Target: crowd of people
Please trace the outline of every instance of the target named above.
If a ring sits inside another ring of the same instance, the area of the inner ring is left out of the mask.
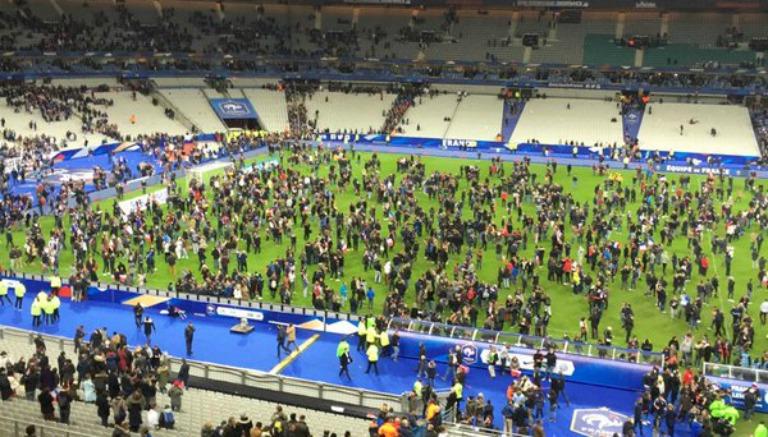
[[[20,356],[14,361],[4,351],[1,356],[0,383],[4,402],[16,397],[38,402],[43,419],[69,424],[73,402],[95,403],[99,422],[105,427],[113,427],[112,436],[129,436],[132,431],[148,437],[156,428],[174,429],[175,415],[181,410],[182,398],[189,376],[189,367],[185,362],[175,376],[171,374],[169,357],[156,346],[129,348],[125,335],[117,332],[109,333],[106,328],[94,330],[89,336],[81,325],[74,336],[75,346],[72,357],[63,351],[57,356],[51,356],[42,336],[35,336],[35,353],[28,357]],[[159,393],[167,394],[170,402],[166,405],[158,405],[156,400]]]
[[[743,181],[748,208],[734,205],[734,178],[713,174],[696,186],[687,175],[676,179],[638,169],[628,181],[609,177],[594,188],[593,200],[580,202],[553,180],[559,172],[571,172],[551,161],[543,176],[532,171],[528,160],[511,163],[493,160],[486,178],[475,165],[465,165],[457,175],[437,169],[428,174],[425,165],[413,156],[399,160],[396,174],[385,175],[375,154],[365,161],[353,151],[282,144],[280,165],[255,172],[239,161],[233,169],[204,183],[192,180],[183,191],[172,177],[167,180],[170,196],[166,206],[151,202],[146,209],[125,214],[91,209],[85,203],[69,213],[71,227],[58,226],[47,237],[33,221],[28,225],[28,245],[72,251],[74,262],[70,283],[77,284],[109,275],[114,281],[142,286],[162,262],[170,272],[169,287],[179,291],[230,296],[240,299],[273,299],[290,305],[300,295],[311,300],[315,308],[356,313],[370,312],[377,292],[384,294],[383,317],[403,317],[498,330],[510,328],[521,334],[548,337],[550,320],[558,316],[552,309],[551,284],[565,284],[572,292],[585,297],[584,316],[566,338],[577,343],[592,341],[604,346],[621,344],[616,333],[602,322],[607,311],[618,312],[630,360],[642,351],[663,351],[666,369],[676,362],[689,366],[708,361],[766,367],[765,355],[754,349],[756,323],[746,310],[752,305],[755,291],[768,286],[765,257],[760,256],[767,220],[768,196],[753,177]],[[658,310],[686,320],[691,331],[683,338],[655,348],[636,326],[634,309],[627,302],[618,309],[607,305],[611,296],[640,289],[654,302]],[[721,258],[728,277],[736,257],[751,260],[755,275],[736,291],[733,279],[722,285],[710,268],[714,257]],[[711,317],[713,332],[700,331],[706,304],[721,293],[733,298],[731,336],[726,335],[724,315],[717,312]],[[535,380],[507,411],[515,424],[515,403],[534,413],[543,399],[558,401]],[[371,371],[378,372],[377,360],[392,341],[382,344],[380,328],[363,348]],[[261,253],[265,244],[277,244],[286,251],[260,269],[249,266],[249,256]],[[472,409],[460,417],[484,424],[493,417],[476,401]],[[488,255],[499,268],[494,280],[479,275]],[[347,190],[357,197],[344,211],[336,208],[336,198]],[[345,264],[361,262],[366,277],[345,275]],[[426,211],[416,198],[420,192],[437,203]],[[733,245],[745,239],[751,253],[735,254]],[[684,241],[690,255],[670,249],[676,241]],[[518,427],[536,427],[519,413]],[[424,270],[414,268],[422,255],[428,264]],[[43,265],[56,273],[58,262],[45,261]],[[190,257],[198,260],[182,269],[177,266]],[[361,178],[353,175],[353,166],[365,168]],[[499,224],[495,217],[500,208],[507,218]],[[637,213],[625,211],[641,199]],[[319,176],[320,166],[329,168],[327,176]],[[299,172],[300,165],[309,166],[311,173]],[[532,215],[524,205],[536,205]],[[457,214],[469,208],[470,215]]]
[[[88,334],[81,325],[74,335],[75,346],[74,357],[63,351],[57,356],[51,356],[44,338],[38,335],[34,338],[35,352],[31,357],[12,357],[4,351],[0,352],[0,393],[3,402],[13,402],[15,397],[38,402],[43,420],[69,424],[74,401],[95,405],[97,421],[115,437],[127,437],[131,435],[150,436],[157,429],[175,429],[177,414],[183,414],[183,397],[189,382],[190,367],[184,360],[176,373],[171,371],[169,357],[156,346],[129,347],[124,334],[101,328]],[[312,435],[304,415],[288,414],[279,404],[266,422],[254,422],[244,413],[239,418],[231,417],[217,425],[206,422],[199,433],[203,437],[308,437]],[[31,424],[26,430],[27,436],[35,436],[35,426]],[[167,401],[164,405],[157,402],[160,394]],[[338,434],[325,431],[323,436],[332,437]],[[352,435],[346,431],[344,437]]]

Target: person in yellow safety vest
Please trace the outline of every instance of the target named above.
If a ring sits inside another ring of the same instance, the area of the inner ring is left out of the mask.
[[[52,294],[41,301],[41,306],[43,313],[44,317],[44,321],[46,325],[51,324],[53,320],[54,306],[52,299]]]
[[[0,305],[4,306],[5,305],[3,300],[7,301],[10,305],[12,303],[8,297],[8,293],[9,285],[5,280],[1,280],[3,281],[0,281]]]
[[[389,336],[387,331],[386,329],[380,333],[379,337],[379,341],[381,348],[382,354],[385,355],[389,353],[389,349],[390,343]]]
[[[379,356],[379,352],[378,348],[375,344],[371,344],[367,349],[366,353],[368,360],[368,365],[365,373],[368,374],[372,367],[375,371],[376,375],[379,375],[377,364]]]
[[[41,323],[41,316],[42,310],[41,303],[39,297],[36,297],[31,306],[30,312],[32,316],[33,322],[33,327],[38,327]]]
[[[61,304],[60,298],[55,294],[53,294],[51,300],[51,304],[53,312],[52,316],[52,320],[54,323],[59,321],[59,311]]]
[[[363,352],[365,350],[366,330],[366,322],[364,317],[361,317],[358,323],[358,342],[356,350],[359,352]]]
[[[368,327],[366,330],[366,344],[368,345],[375,344],[378,338],[378,334],[375,328]]]
[[[62,285],[62,281],[60,277],[57,275],[55,275],[50,277],[50,285],[52,292],[56,295],[58,295],[58,293]]]
[[[456,397],[456,411],[460,411],[461,406],[460,405],[462,400],[463,392],[463,385],[457,380],[450,390],[455,393]]]
[[[418,379],[414,382],[413,389],[413,393],[420,397],[422,396],[423,386],[422,382]]]
[[[26,288],[24,284],[18,281],[10,281],[14,289],[16,299],[15,303],[15,307],[18,311],[22,311],[23,299],[26,292]]]

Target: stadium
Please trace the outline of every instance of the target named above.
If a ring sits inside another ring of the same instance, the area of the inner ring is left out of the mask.
[[[764,0],[342,0],[224,1],[190,0],[11,0],[0,3],[0,395],[0,437],[65,436],[385,437],[490,436],[768,436],[768,249],[762,250],[768,224],[768,3]]]

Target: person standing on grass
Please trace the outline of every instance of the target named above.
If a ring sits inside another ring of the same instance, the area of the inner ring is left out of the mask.
[[[375,296],[375,292],[372,286],[370,284],[366,292],[366,296],[368,304],[368,310],[373,312],[373,308]]]

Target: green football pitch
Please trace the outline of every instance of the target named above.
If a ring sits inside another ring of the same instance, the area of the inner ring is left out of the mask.
[[[609,287],[610,299],[599,329],[612,326],[614,333],[614,345],[624,346],[624,335],[620,320],[620,309],[623,302],[630,302],[635,312],[635,333],[641,342],[648,337],[657,351],[665,346],[672,336],[680,338],[689,330],[683,318],[672,319],[669,312],[661,313],[652,297],[645,295],[646,287],[642,277],[634,291],[622,290],[618,279]],[[579,318],[588,316],[588,304],[584,295],[574,295],[570,287],[547,280],[546,267],[540,267],[538,271],[542,284],[552,301],[552,318],[548,328],[549,335],[556,338],[577,333]],[[746,234],[734,242],[735,252],[732,275],[736,282],[736,299],[745,294],[747,282],[751,277],[756,286],[749,312],[755,321],[756,337],[752,355],[760,355],[767,347],[765,328],[758,322],[758,306],[765,299],[766,290],[759,286],[750,258],[750,234],[762,231],[754,225]],[[694,333],[696,340],[707,334],[714,343],[713,332],[709,329],[713,310],[719,306],[727,314],[725,325],[730,338],[731,332],[729,311],[732,305],[725,293],[726,279],[723,254],[712,256],[709,249],[711,234],[708,230],[702,239],[702,246],[711,261],[710,274],[718,275],[721,283],[719,297],[712,297],[705,305],[700,326]],[[579,202],[592,202],[595,187],[603,182],[607,176],[595,175],[589,167],[574,167],[571,176],[567,175],[565,166],[559,165],[553,181],[561,185]],[[426,176],[436,171],[458,174],[462,165],[473,165],[479,167],[481,182],[490,175],[490,161],[477,161],[424,156],[420,158],[426,167]],[[251,253],[248,259],[249,272],[264,271],[268,262],[284,256],[289,244],[288,237],[280,245],[268,239],[262,230],[262,252],[258,255]],[[345,256],[344,281],[348,282],[353,277],[361,277],[373,284],[373,271],[363,271],[362,253],[352,251]],[[147,277],[147,288],[167,289],[172,277],[162,257],[157,255],[157,271]],[[479,277],[490,283],[496,283],[498,267],[493,245],[489,243]],[[734,180],[734,213],[746,209],[752,194],[745,191],[743,178]],[[408,155],[380,154],[382,176],[394,174],[399,182],[402,176],[397,173],[397,160]],[[336,188],[336,207],[342,211],[359,199],[350,183],[343,191]],[[73,258],[71,250],[65,249],[60,254],[60,275],[67,278],[72,272]],[[188,269],[199,279],[197,257],[190,252],[190,258],[177,261],[177,274]],[[693,256],[684,237],[677,237],[667,250],[680,256]],[[352,161],[353,178],[360,178],[364,164],[372,155],[359,151]],[[414,280],[433,265],[420,253],[411,275]],[[418,190],[415,196],[424,210],[439,207],[437,202]],[[374,313],[380,313],[386,293],[382,283],[376,290]],[[310,300],[302,296],[299,278],[292,305],[311,306]],[[29,264],[17,267],[18,271],[41,274],[41,265],[38,259]],[[692,280],[686,284],[686,293],[695,298],[698,273],[694,271]],[[45,237],[55,224],[52,217],[42,217],[40,222]],[[625,225],[622,231],[615,231],[611,238],[625,243],[629,238]],[[23,245],[25,236],[24,228],[13,232],[14,244]],[[531,170],[538,174],[537,181],[544,181],[545,166],[533,164]],[[94,206],[112,212],[114,199],[97,202]],[[499,225],[506,215],[505,208],[496,208],[495,222]],[[634,171],[621,172],[624,185],[631,185]],[[692,176],[689,190],[697,190],[703,176]],[[9,267],[8,250],[0,253],[0,262],[5,268]],[[308,165],[294,165],[295,170],[308,174],[313,171]],[[448,272],[463,256],[452,254],[448,266]],[[535,212],[535,205],[526,202],[524,210],[529,217]],[[626,212],[635,213],[640,205],[639,201],[629,204]],[[329,165],[321,165],[317,172],[318,176],[327,176]],[[515,291],[510,288],[500,291],[500,302]],[[535,244],[529,243],[523,256],[532,257]],[[297,232],[297,250],[303,248],[302,232]],[[719,222],[714,232],[724,236],[724,225]],[[473,216],[469,206],[465,205],[463,215],[467,218]],[[415,298],[412,286],[406,294],[411,303]],[[667,269],[666,280],[672,285],[672,271]],[[468,182],[461,177],[460,190],[466,189]],[[179,186],[185,194],[186,180],[182,179]],[[100,276],[101,282],[110,282],[111,276]],[[330,286],[339,288],[341,282],[329,281]],[[313,236],[317,235],[317,222],[313,221]],[[126,199],[141,194],[135,192],[127,195]],[[264,292],[264,300],[270,300],[269,293]],[[149,187],[149,193],[162,187]],[[671,285],[668,290],[670,299],[673,295]],[[715,200],[718,213],[721,202]],[[216,223],[216,217],[209,217],[212,223]],[[101,247],[100,238],[95,247]],[[575,244],[572,256],[577,252]],[[210,179],[214,172],[205,176]],[[669,175],[674,180],[678,175]],[[70,222],[65,218],[65,227]],[[213,269],[209,256],[209,266]]]

